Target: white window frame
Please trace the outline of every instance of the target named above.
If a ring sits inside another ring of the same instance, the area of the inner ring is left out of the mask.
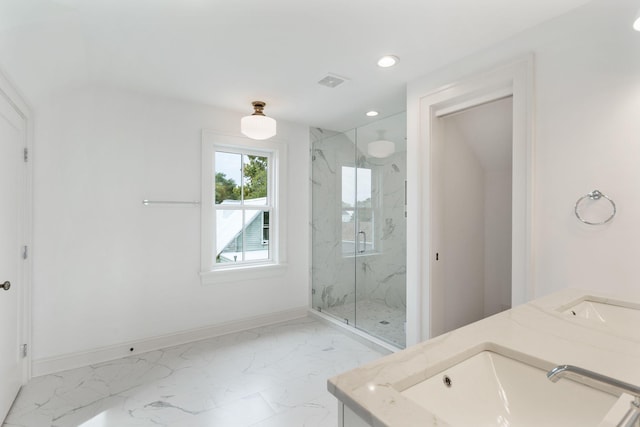
[[[206,284],[246,280],[283,275],[286,269],[286,189],[287,145],[273,140],[258,141],[247,138],[221,134],[207,130],[202,131],[202,180],[201,211],[201,283]],[[215,151],[222,151],[269,157],[268,193],[270,210],[269,238],[270,256],[268,260],[242,263],[215,263],[215,239],[216,221],[214,204],[215,200]]]

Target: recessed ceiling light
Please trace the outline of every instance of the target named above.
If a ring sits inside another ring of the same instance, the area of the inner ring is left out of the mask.
[[[378,115],[379,113],[377,111],[371,110],[373,111],[368,111],[366,114],[366,116],[370,117],[374,117]]]
[[[391,67],[395,65],[396,65],[399,60],[399,58],[395,56],[391,55],[387,55],[380,58],[377,63],[378,66],[384,68]]]

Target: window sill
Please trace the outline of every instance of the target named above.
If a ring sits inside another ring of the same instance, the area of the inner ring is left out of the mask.
[[[373,251],[372,252],[368,252],[353,254],[342,254],[342,258],[345,259],[359,258],[368,257],[375,257],[383,255],[383,252]]]
[[[210,285],[224,283],[244,281],[282,276],[286,273],[287,268],[287,264],[272,264],[268,265],[247,266],[237,267],[216,269],[218,270],[205,271],[200,273],[201,283],[204,285]]]

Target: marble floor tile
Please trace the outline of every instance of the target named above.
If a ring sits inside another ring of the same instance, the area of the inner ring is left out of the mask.
[[[36,378],[23,387],[2,427],[139,427],[153,426],[186,427],[337,427],[337,402],[326,390],[326,380],[330,377],[373,360],[383,355],[331,327],[311,318],[304,318],[278,324],[214,338]]]
[[[315,427],[333,427],[337,426],[337,410],[335,398],[329,394],[325,393],[315,399],[304,402],[291,407],[288,410],[279,412],[271,417],[260,421],[249,427],[282,427],[286,426]]]

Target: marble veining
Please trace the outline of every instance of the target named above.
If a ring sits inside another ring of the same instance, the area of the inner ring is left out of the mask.
[[[337,427],[337,407],[335,399],[326,390],[326,378],[379,358],[381,354],[310,317],[269,326],[232,334],[32,379],[21,391],[2,427],[100,427],[165,426],[169,427],[300,426]]]
[[[329,380],[329,390],[354,412],[369,424],[378,427],[417,427],[450,425],[428,409],[428,401],[422,406],[402,395],[404,391],[485,350],[509,355],[518,353],[515,358],[528,365],[539,367],[541,376],[545,376],[545,371],[560,364],[572,364],[633,384],[640,384],[640,340],[627,334],[615,334],[605,328],[591,327],[565,315],[559,308],[593,293],[572,289],[566,289],[466,326],[385,357]],[[630,397],[623,395],[598,426],[615,426],[628,407]],[[617,298],[640,306],[640,294]],[[602,301],[610,297],[604,295],[596,295]],[[628,330],[635,328],[635,324],[628,324]]]
[[[314,149],[313,152],[314,153],[312,159],[314,160],[321,159],[327,168],[330,174],[335,174],[335,171],[331,166],[329,162],[325,156],[323,150],[321,149]]]
[[[383,234],[381,238],[381,240],[386,240],[393,235],[393,234],[395,230],[395,225],[393,219],[394,218],[385,218],[385,222],[383,230]]]

